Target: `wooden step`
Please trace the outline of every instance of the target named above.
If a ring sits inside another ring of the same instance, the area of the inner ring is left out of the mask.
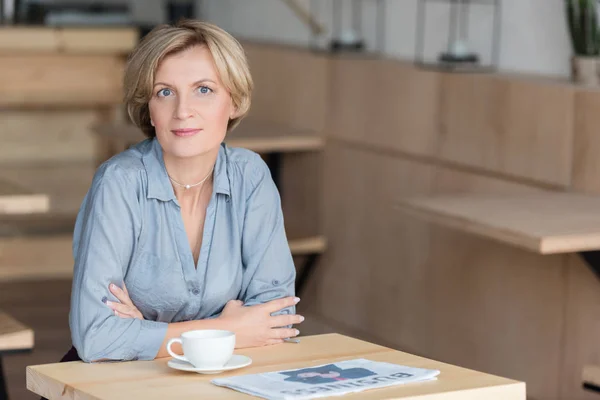
[[[17,321],[9,315],[0,311],[0,352],[4,352],[33,349],[34,344],[34,334],[33,330]]]
[[[0,215],[28,214],[35,213],[41,213],[46,212],[49,208],[49,197],[43,193],[35,193],[10,181],[0,180]]]
[[[0,281],[20,281],[71,278],[73,269],[72,246],[72,235],[49,235],[45,236],[21,237],[8,237],[0,238]]]

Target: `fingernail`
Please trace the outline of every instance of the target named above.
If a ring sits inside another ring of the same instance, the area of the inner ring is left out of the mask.
[[[295,329],[295,332],[296,336],[300,334],[300,331],[297,329]]]
[[[298,297],[296,297],[295,296],[294,301],[297,305],[298,302],[300,302],[300,298]]]
[[[300,317],[300,322],[303,322],[305,319],[305,317],[301,316]]]
[[[114,304],[112,301],[106,301],[106,303],[105,301],[106,305],[111,306]]]
[[[106,304],[107,302],[107,297],[105,296],[101,298],[102,302]]]
[[[114,284],[110,284],[110,288],[112,289],[116,289],[116,285]]]

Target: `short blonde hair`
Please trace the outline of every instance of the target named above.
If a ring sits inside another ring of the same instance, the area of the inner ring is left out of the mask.
[[[245,53],[240,43],[228,33],[222,29],[212,24],[194,20],[182,20],[174,25],[159,25],[146,35],[129,56],[124,75],[124,101],[131,120],[149,137],[156,137],[155,128],[151,124],[148,104],[152,96],[155,74],[162,60],[167,56],[184,51],[196,45],[206,46],[213,58],[221,81],[230,94],[236,110],[236,117],[228,122],[228,131],[234,129],[247,114],[250,108],[253,83]]]

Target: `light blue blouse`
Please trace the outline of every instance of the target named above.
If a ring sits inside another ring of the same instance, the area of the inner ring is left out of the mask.
[[[155,357],[165,337],[168,323],[217,317],[228,300],[241,299],[249,306],[294,294],[295,270],[286,236],[279,194],[265,163],[258,155],[248,150],[221,145],[214,170],[214,190],[207,209],[200,255],[195,267],[177,199],[165,169],[161,146],[156,139],[148,139],[103,163],[98,169],[79,211],[74,231],[73,250],[75,263],[69,320],[73,343],[81,359],[87,362],[100,359],[119,360],[149,360]],[[118,301],[108,290],[109,283],[126,284],[131,298],[146,320],[126,319],[115,316],[104,300]],[[295,313],[295,307],[290,307],[280,313]]]

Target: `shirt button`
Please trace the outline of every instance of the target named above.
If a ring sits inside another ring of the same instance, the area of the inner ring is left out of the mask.
[[[200,292],[199,289],[195,288],[197,289],[193,289],[192,292],[194,295],[199,295]]]
[[[276,285],[275,286],[279,284],[279,281],[277,280],[273,280],[272,283],[272,285]]]

